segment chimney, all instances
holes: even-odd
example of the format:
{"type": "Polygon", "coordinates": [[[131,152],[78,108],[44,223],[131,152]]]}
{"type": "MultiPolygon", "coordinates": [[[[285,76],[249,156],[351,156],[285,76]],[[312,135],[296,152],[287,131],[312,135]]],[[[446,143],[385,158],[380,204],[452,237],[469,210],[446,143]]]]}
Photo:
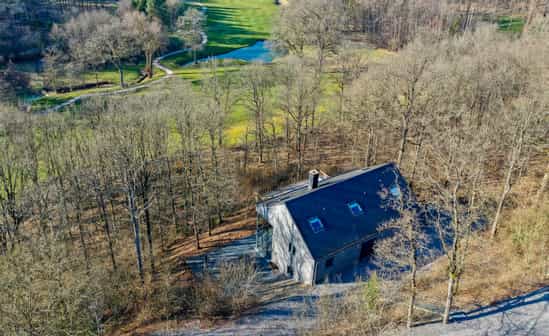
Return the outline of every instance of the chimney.
{"type": "Polygon", "coordinates": [[[311,170],[309,172],[308,184],[309,190],[312,190],[318,188],[319,180],[319,172],[315,169],[311,170]]]}

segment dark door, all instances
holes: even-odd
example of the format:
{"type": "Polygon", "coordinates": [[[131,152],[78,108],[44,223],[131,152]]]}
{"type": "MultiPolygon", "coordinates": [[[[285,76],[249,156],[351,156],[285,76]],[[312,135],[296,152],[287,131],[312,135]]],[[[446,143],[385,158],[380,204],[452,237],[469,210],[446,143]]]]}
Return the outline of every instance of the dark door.
{"type": "Polygon", "coordinates": [[[258,230],[257,237],[257,248],[259,255],[269,260],[271,259],[272,253],[272,237],[273,229],[271,225],[266,225],[258,230]]]}
{"type": "Polygon", "coordinates": [[[361,261],[368,257],[368,256],[372,254],[375,240],[373,239],[362,243],[360,254],[360,256],[359,258],[361,261]]]}

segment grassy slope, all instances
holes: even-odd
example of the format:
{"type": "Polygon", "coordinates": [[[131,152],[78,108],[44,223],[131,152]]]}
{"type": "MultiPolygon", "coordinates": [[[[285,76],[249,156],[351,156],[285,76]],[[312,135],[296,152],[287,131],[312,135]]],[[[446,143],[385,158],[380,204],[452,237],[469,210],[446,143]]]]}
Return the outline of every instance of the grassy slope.
{"type": "MultiPolygon", "coordinates": [[[[221,54],[250,45],[259,40],[263,40],[269,37],[271,30],[273,17],[278,9],[273,0],[205,0],[201,1],[189,2],[189,4],[199,7],[203,6],[207,8],[207,28],[208,42],[205,49],[198,54],[198,57],[204,57],[221,54]]],[[[192,60],[190,54],[181,54],[165,60],[162,63],[168,67],[175,68],[192,60]]]]}

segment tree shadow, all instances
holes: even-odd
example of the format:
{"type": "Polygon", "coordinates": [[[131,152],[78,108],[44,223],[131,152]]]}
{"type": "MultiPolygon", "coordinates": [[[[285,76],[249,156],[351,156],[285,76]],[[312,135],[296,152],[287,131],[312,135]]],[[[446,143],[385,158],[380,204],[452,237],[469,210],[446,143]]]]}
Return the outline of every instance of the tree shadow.
{"type": "Polygon", "coordinates": [[[509,311],[516,308],[538,303],[545,302],[549,305],[549,286],[546,286],[526,294],[521,295],[513,298],[500,301],[493,304],[493,305],[481,307],[470,311],[461,311],[453,313],[451,317],[453,322],[458,322],[472,320],[484,317],[509,311]]]}
{"type": "MultiPolygon", "coordinates": [[[[499,301],[487,306],[482,306],[472,310],[466,311],[458,311],[451,314],[450,319],[450,323],[460,323],[470,321],[476,321],[483,318],[496,315],[501,313],[500,325],[497,331],[497,335],[513,335],[519,332],[528,332],[520,335],[534,335],[536,326],[541,317],[549,308],[549,285],[525,294],[512,298],[499,301]],[[518,317],[525,314],[519,311],[513,311],[514,309],[539,303],[546,302],[543,310],[533,319],[531,318],[521,321],[517,320],[513,321],[512,317],[518,317]]],[[[437,324],[441,322],[441,318],[433,320],[415,323],[415,327],[437,324]]]]}

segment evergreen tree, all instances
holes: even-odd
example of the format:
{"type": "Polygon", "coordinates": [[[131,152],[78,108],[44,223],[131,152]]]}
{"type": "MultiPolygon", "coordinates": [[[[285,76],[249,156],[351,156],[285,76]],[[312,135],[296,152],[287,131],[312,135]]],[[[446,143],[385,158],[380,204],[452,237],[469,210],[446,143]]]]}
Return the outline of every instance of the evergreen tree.
{"type": "Polygon", "coordinates": [[[165,0],[145,0],[146,2],[146,12],[149,17],[156,17],[162,21],[163,22],[167,21],[166,20],[166,12],[165,8],[166,8],[165,0]]]}

